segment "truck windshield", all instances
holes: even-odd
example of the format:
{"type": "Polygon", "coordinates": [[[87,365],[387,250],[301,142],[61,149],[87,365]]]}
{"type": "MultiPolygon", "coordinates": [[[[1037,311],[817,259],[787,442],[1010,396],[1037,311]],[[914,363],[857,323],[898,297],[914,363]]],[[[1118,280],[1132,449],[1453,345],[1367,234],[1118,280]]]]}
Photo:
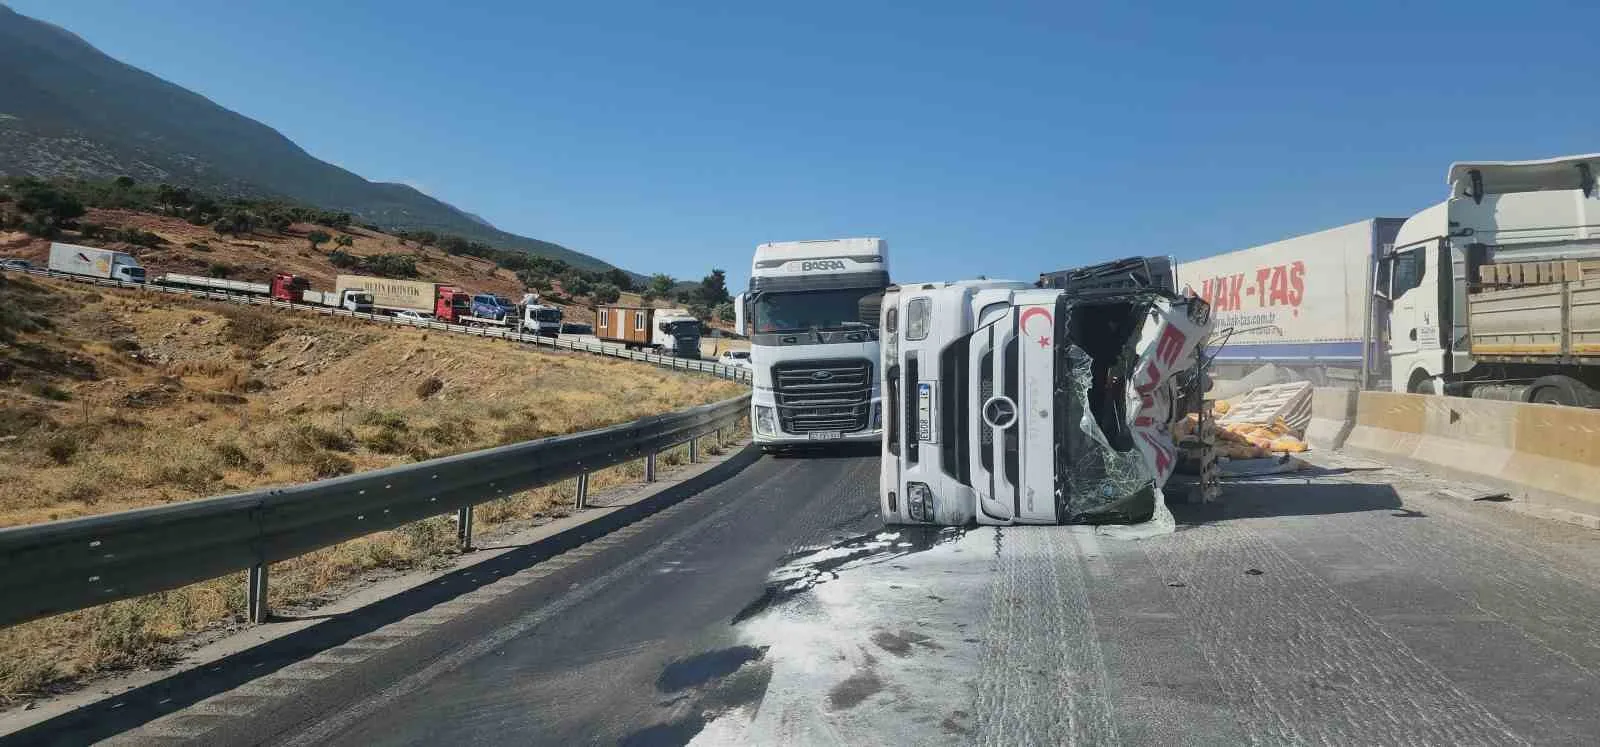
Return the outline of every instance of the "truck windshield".
{"type": "Polygon", "coordinates": [[[533,319],[540,322],[559,322],[563,316],[558,309],[541,309],[533,312],[533,319]]]}
{"type": "Polygon", "coordinates": [[[774,333],[817,330],[830,331],[852,328],[871,327],[862,323],[860,305],[862,299],[881,290],[877,288],[858,288],[852,289],[760,294],[754,304],[754,316],[755,330],[760,333],[774,333]]]}

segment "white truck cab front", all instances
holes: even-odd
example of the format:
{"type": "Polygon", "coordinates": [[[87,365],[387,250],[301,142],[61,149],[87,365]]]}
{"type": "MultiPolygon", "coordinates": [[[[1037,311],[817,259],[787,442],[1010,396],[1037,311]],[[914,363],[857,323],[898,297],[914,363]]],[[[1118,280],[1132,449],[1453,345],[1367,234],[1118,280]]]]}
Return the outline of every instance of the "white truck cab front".
{"type": "Polygon", "coordinates": [[[1023,283],[987,280],[898,286],[886,294],[883,313],[885,434],[881,472],[880,509],[885,522],[951,525],[1141,522],[1161,509],[1161,488],[1178,461],[1171,428],[1199,399],[1194,396],[1205,380],[1197,358],[1210,331],[1209,306],[1201,299],[1171,293],[1170,269],[1162,287],[1129,286],[1125,263],[1112,263],[1105,277],[1090,273],[1061,288],[1038,289],[1023,283]],[[1108,279],[1111,288],[1093,284],[1108,279]]]}

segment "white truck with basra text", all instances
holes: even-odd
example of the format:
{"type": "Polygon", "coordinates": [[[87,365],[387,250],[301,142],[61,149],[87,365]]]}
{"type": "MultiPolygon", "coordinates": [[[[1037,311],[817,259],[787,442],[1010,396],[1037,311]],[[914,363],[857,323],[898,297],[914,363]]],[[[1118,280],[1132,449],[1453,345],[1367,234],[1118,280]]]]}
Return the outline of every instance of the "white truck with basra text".
{"type": "Polygon", "coordinates": [[[752,408],[753,440],[765,449],[834,442],[875,442],[880,439],[878,305],[888,281],[887,243],[879,238],[766,243],[756,247],[749,290],[736,299],[737,326],[750,337],[754,385],[752,408]]]}

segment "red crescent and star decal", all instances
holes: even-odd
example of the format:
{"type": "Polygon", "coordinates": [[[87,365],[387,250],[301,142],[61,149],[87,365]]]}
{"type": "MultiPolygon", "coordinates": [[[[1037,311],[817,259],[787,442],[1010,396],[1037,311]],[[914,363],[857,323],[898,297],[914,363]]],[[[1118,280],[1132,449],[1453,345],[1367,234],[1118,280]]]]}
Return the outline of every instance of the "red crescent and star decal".
{"type": "Polygon", "coordinates": [[[1053,317],[1046,307],[1040,306],[1032,306],[1023,311],[1019,319],[1019,328],[1026,335],[1033,336],[1038,342],[1041,347],[1049,347],[1050,343],[1049,333],[1053,326],[1053,317]],[[1029,321],[1036,316],[1042,316],[1045,321],[1045,329],[1043,335],[1030,335],[1028,328],[1029,321]]]}

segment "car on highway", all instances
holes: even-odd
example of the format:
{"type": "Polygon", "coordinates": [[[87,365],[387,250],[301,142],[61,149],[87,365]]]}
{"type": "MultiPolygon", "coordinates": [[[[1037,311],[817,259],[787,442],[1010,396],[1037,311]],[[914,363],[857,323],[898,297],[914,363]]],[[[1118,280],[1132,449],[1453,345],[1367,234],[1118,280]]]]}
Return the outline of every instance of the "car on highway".
{"type": "Polygon", "coordinates": [[[722,353],[718,360],[719,363],[723,365],[749,369],[753,368],[750,357],[750,351],[737,351],[729,350],[722,353]]]}
{"type": "Polygon", "coordinates": [[[29,271],[33,269],[32,263],[24,259],[4,259],[0,261],[0,269],[19,271],[29,271]]]}
{"type": "Polygon", "coordinates": [[[394,314],[395,318],[415,322],[419,322],[432,321],[433,317],[431,314],[409,310],[403,310],[394,314]]]}

